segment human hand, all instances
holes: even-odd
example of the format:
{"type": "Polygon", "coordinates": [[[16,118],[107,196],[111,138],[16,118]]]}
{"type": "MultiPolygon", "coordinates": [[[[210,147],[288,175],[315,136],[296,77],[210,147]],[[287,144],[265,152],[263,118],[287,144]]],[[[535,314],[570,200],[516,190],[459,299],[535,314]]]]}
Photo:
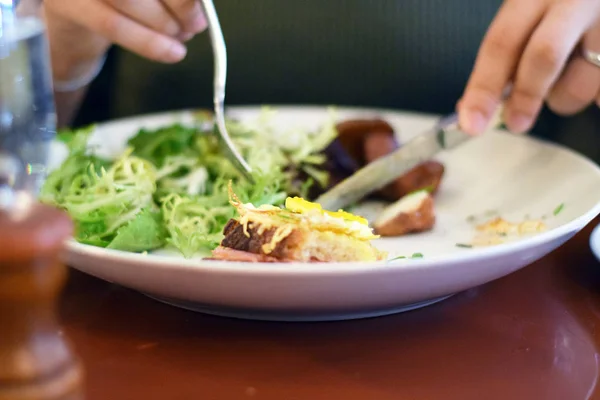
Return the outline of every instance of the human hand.
{"type": "Polygon", "coordinates": [[[468,133],[477,134],[483,131],[501,100],[505,88],[512,84],[511,91],[504,104],[504,122],[511,131],[521,133],[531,128],[544,102],[555,112],[562,115],[569,115],[580,111],[596,100],[600,105],[600,68],[582,58],[581,48],[600,53],[600,0],[505,0],[489,29],[482,43],[471,75],[462,98],[457,105],[461,127],[468,133]]]}
{"type": "Polygon", "coordinates": [[[43,9],[47,25],[55,78],[66,80],[79,76],[92,69],[101,58],[112,43],[119,45],[143,57],[160,62],[173,63],[182,60],[186,54],[184,42],[205,29],[206,23],[198,0],[44,0],[43,9]]]}

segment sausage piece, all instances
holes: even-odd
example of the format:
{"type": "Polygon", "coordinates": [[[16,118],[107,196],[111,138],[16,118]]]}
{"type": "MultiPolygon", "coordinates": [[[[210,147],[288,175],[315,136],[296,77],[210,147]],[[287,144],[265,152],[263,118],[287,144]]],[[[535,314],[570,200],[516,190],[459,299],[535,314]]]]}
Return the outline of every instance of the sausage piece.
{"type": "Polygon", "coordinates": [[[386,132],[393,137],[394,130],[392,126],[384,120],[378,119],[358,119],[354,120],[348,120],[337,124],[338,140],[349,156],[353,158],[360,167],[364,166],[368,162],[365,157],[364,148],[366,138],[371,136],[372,132],[386,132]]]}
{"type": "MultiPolygon", "coordinates": [[[[436,193],[444,173],[444,166],[440,163],[436,161],[427,161],[418,165],[382,189],[378,194],[389,201],[395,201],[410,193],[420,190],[427,189],[433,194],[436,193]]],[[[373,132],[366,137],[364,148],[366,162],[369,163],[396,150],[399,146],[393,134],[382,132],[373,132]]]]}
{"type": "MultiPolygon", "coordinates": [[[[354,173],[360,168],[373,161],[394,151],[400,147],[391,125],[382,119],[357,119],[340,122],[336,125],[338,136],[325,151],[328,159],[326,167],[331,173],[330,185],[333,186],[354,173]]],[[[388,201],[396,201],[406,195],[419,190],[427,189],[434,195],[437,191],[444,173],[444,167],[441,163],[434,161],[427,161],[417,166],[382,189],[374,194],[388,201]]]]}
{"type": "Polygon", "coordinates": [[[434,196],[440,185],[445,170],[444,165],[436,161],[427,161],[418,165],[384,188],[380,192],[383,197],[390,201],[394,201],[418,190],[427,190],[434,196]]]}
{"type": "Polygon", "coordinates": [[[373,225],[375,233],[382,236],[399,236],[411,233],[421,232],[431,230],[435,223],[434,201],[430,193],[426,191],[418,191],[402,198],[384,209],[373,225]]]}
{"type": "Polygon", "coordinates": [[[393,130],[390,124],[380,119],[355,119],[341,122],[336,125],[338,135],[324,151],[327,158],[325,167],[330,173],[330,182],[329,187],[334,186],[342,180],[350,176],[367,163],[364,150],[366,138],[370,136],[373,131],[378,132],[387,132],[390,137],[394,137],[393,130]]]}

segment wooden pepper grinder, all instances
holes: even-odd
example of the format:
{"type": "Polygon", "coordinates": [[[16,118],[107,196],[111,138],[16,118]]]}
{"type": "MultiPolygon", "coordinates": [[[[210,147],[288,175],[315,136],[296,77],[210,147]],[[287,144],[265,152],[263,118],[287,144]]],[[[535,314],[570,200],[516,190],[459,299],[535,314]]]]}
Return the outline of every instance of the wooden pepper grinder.
{"type": "Polygon", "coordinates": [[[82,370],[59,326],[56,313],[57,300],[65,282],[67,271],[60,258],[64,241],[72,234],[72,224],[68,217],[59,210],[35,202],[27,195],[12,191],[0,182],[0,400],[78,400],[83,398],[82,385],[82,370]],[[6,202],[7,196],[12,198],[6,202]]]}

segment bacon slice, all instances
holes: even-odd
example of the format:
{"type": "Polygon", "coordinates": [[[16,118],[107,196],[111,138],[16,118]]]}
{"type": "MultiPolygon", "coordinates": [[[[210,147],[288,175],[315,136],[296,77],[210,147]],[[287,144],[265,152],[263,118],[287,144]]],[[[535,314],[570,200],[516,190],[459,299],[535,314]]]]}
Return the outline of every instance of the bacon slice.
{"type": "Polygon", "coordinates": [[[237,250],[230,248],[219,246],[212,253],[212,257],[206,259],[213,260],[219,260],[239,262],[249,262],[253,263],[260,262],[265,262],[269,263],[278,262],[289,262],[289,260],[280,260],[274,257],[269,256],[261,254],[257,254],[245,251],[237,250]]]}

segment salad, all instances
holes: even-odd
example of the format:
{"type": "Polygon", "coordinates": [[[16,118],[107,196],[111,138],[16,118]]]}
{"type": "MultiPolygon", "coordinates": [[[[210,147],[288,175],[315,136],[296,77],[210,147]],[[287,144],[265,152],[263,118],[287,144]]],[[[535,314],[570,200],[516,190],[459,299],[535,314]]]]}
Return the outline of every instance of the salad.
{"type": "Polygon", "coordinates": [[[101,158],[87,142],[95,130],[95,126],[59,132],[58,139],[68,147],[68,155],[59,168],[50,173],[40,193],[40,200],[65,210],[75,223],[75,240],[81,243],[106,248],[132,252],[142,252],[172,247],[188,258],[196,254],[209,252],[218,246],[222,239],[224,226],[235,214],[235,210],[229,203],[227,184],[232,181],[240,200],[258,206],[265,204],[280,206],[288,196],[306,197],[313,187],[325,188],[330,177],[324,166],[326,161],[324,150],[338,135],[333,117],[316,132],[296,131],[276,134],[269,117],[270,111],[266,109],[258,120],[247,123],[231,120],[227,120],[227,127],[234,142],[254,171],[255,184],[248,183],[222,153],[217,135],[213,132],[210,115],[198,114],[194,124],[186,125],[178,123],[152,130],[142,129],[128,140],[126,149],[115,159],[101,158]]]}

